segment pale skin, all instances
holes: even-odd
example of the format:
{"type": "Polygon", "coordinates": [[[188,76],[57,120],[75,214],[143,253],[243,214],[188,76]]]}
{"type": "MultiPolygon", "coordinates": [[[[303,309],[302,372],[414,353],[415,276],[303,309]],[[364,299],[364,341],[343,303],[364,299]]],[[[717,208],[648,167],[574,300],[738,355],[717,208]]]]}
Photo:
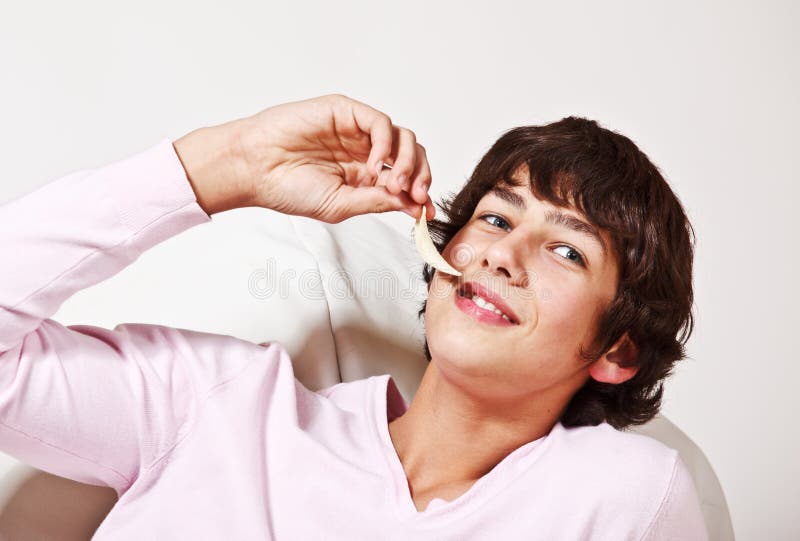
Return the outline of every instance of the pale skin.
{"type": "MultiPolygon", "coordinates": [[[[626,335],[596,361],[587,365],[577,357],[581,345],[588,346],[599,313],[614,298],[618,276],[615,260],[598,243],[578,233],[544,223],[542,215],[553,207],[535,198],[526,187],[514,187],[527,206],[519,209],[491,193],[484,197],[467,223],[441,254],[464,275],[459,278],[436,271],[430,287],[425,317],[426,334],[432,358],[407,413],[389,423],[390,435],[407,477],[410,494],[418,510],[424,510],[432,498],[456,499],[518,447],[548,434],[570,399],[588,378],[618,384],[634,376],[637,368],[628,366],[637,351],[626,335]],[[454,303],[455,291],[466,281],[476,281],[499,293],[518,318],[519,324],[505,328],[487,324],[462,312],[454,303]],[[453,256],[456,246],[472,255],[464,262],[453,256]],[[586,268],[573,263],[577,252],[588,262],[586,268]],[[487,213],[496,214],[506,222],[480,217],[487,213]]],[[[424,203],[429,220],[435,211],[427,191],[432,179],[426,153],[410,130],[393,125],[388,116],[356,100],[336,95],[272,107],[250,117],[191,132],[173,143],[202,208],[210,214],[242,207],[256,206],[333,223],[361,214],[399,210],[417,218],[424,203]],[[383,163],[392,164],[392,170],[379,167],[383,163]]],[[[518,180],[526,180],[526,171],[520,170],[518,180]]]]}

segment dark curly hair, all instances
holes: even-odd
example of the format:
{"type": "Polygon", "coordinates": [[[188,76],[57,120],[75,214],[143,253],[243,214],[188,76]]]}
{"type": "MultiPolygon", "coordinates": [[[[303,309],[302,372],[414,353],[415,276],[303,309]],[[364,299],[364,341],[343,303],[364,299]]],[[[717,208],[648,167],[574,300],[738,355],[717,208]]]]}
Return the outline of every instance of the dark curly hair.
{"type": "MultiPolygon", "coordinates": [[[[527,165],[532,193],[538,198],[561,208],[574,208],[587,220],[610,234],[619,271],[616,295],[599,320],[594,340],[589,348],[581,353],[587,364],[601,357],[626,331],[638,350],[638,371],[630,380],[619,384],[602,383],[590,378],[573,396],[559,419],[564,426],[598,425],[604,421],[618,429],[647,422],[659,412],[663,394],[663,380],[671,374],[675,363],[685,357],[685,347],[694,327],[692,275],[695,235],[681,203],[654,164],[629,138],[600,126],[596,121],[571,116],[546,125],[517,127],[503,134],[482,158],[462,189],[445,197],[437,206],[444,212],[445,220],[434,219],[428,222],[429,231],[440,253],[470,219],[481,198],[497,184],[524,185],[512,177],[520,166],[527,165]]],[[[422,277],[429,286],[435,270],[425,263],[422,277]]],[[[426,339],[424,346],[425,356],[430,362],[431,356],[426,339]]],[[[417,317],[423,317],[427,304],[425,300],[417,317]]]]}

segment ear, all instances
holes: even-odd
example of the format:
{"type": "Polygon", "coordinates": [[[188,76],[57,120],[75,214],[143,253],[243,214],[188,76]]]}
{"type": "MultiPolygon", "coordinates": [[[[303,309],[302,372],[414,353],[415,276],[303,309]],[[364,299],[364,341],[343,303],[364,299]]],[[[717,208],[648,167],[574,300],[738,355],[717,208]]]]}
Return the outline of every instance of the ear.
{"type": "Polygon", "coordinates": [[[638,372],[638,348],[629,337],[627,331],[608,351],[591,365],[589,369],[589,375],[595,380],[600,382],[616,384],[622,383],[632,378],[638,372]]]}

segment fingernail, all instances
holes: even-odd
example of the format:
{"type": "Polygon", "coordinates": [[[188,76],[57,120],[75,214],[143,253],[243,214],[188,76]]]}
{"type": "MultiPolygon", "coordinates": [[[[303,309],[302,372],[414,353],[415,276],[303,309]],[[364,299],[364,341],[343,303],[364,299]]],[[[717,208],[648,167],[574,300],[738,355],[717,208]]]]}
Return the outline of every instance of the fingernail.
{"type": "Polygon", "coordinates": [[[377,175],[380,175],[381,171],[382,173],[383,165],[383,161],[378,161],[376,167],[376,171],[377,175]]]}
{"type": "Polygon", "coordinates": [[[408,181],[407,176],[403,174],[398,178],[396,182],[400,189],[404,190],[406,189],[407,179],[408,181]]]}

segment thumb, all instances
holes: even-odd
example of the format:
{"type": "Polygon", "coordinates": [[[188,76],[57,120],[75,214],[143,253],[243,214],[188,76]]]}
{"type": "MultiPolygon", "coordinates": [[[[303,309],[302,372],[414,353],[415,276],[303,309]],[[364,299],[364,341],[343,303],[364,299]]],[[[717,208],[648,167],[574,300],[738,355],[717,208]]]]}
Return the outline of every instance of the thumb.
{"type": "Polygon", "coordinates": [[[392,194],[383,186],[360,186],[356,187],[345,185],[341,185],[342,199],[346,209],[344,219],[358,215],[372,213],[380,213],[399,210],[413,217],[419,212],[419,204],[411,199],[407,192],[401,192],[397,194],[392,194]]]}

